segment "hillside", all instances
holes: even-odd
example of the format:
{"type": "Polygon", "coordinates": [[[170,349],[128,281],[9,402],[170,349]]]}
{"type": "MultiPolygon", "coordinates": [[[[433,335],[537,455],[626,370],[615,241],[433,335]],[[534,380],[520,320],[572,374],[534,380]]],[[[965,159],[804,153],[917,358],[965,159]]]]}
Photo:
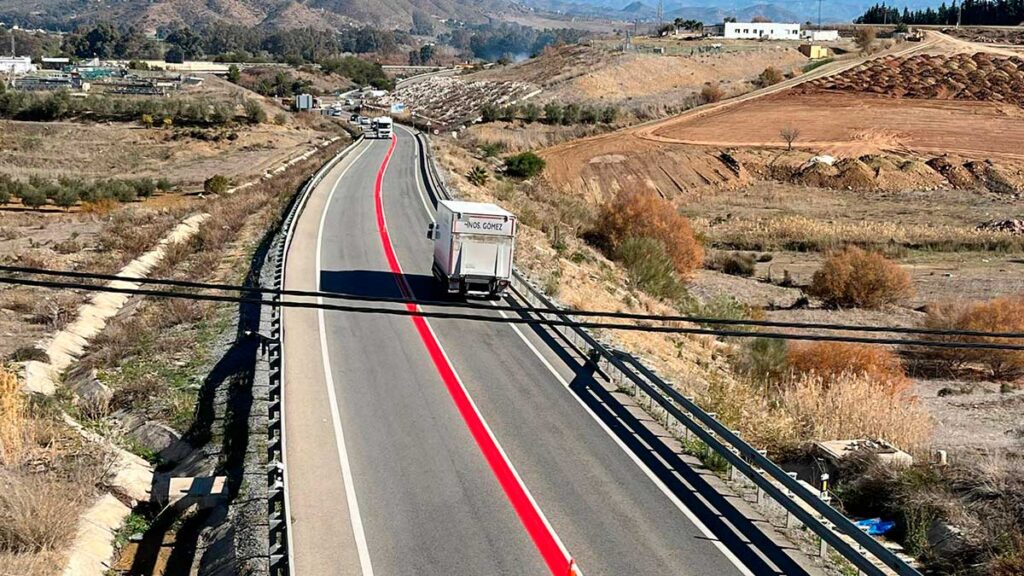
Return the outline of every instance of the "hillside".
{"type": "Polygon", "coordinates": [[[312,0],[301,2],[293,0],[101,0],[94,2],[71,0],[0,0],[0,20],[30,26],[50,28],[68,28],[78,23],[105,20],[134,25],[150,30],[184,24],[190,26],[220,20],[251,26],[336,28],[356,24],[371,24],[382,27],[410,28],[414,11],[422,11],[438,19],[454,19],[471,22],[485,22],[490,17],[516,13],[522,9],[509,0],[312,0]]]}

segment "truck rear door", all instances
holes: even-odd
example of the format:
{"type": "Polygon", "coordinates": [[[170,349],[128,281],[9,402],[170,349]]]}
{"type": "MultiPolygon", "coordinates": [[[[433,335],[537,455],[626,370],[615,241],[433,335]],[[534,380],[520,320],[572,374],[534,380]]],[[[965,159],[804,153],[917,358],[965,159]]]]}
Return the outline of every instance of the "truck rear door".
{"type": "Polygon", "coordinates": [[[499,239],[476,235],[464,235],[462,238],[459,262],[459,271],[461,275],[484,276],[490,277],[495,275],[497,268],[499,253],[499,239]]]}

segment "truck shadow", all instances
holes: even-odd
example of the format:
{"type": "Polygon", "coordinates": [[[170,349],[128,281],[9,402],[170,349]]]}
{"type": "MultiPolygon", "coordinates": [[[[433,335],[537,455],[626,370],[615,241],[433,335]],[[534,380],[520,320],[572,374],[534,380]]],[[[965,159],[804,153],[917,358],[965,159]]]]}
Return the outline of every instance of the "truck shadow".
{"type": "MultiPolygon", "coordinates": [[[[404,298],[398,283],[398,276],[389,271],[350,270],[320,272],[320,291],[348,296],[378,298],[404,298]]],[[[402,276],[412,290],[413,297],[418,300],[439,301],[455,301],[441,290],[433,276],[418,274],[404,274],[402,276]]]]}

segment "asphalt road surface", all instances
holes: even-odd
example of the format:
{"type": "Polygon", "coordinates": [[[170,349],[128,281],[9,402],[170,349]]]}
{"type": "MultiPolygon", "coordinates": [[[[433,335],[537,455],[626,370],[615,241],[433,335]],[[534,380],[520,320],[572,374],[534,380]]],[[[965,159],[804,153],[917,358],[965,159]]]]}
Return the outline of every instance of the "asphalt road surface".
{"type": "MultiPolygon", "coordinates": [[[[680,460],[651,450],[658,442],[594,380],[588,367],[552,349],[547,331],[504,324],[293,309],[284,310],[285,434],[293,564],[296,575],[522,575],[567,574],[570,557],[587,576],[662,575],[804,574],[772,539],[764,536],[680,460]]],[[[296,226],[286,268],[285,287],[396,297],[408,292],[426,301],[439,297],[430,274],[432,246],[425,234],[433,209],[420,176],[417,144],[411,133],[400,127],[394,140],[367,140],[351,152],[316,189],[296,226]]]]}

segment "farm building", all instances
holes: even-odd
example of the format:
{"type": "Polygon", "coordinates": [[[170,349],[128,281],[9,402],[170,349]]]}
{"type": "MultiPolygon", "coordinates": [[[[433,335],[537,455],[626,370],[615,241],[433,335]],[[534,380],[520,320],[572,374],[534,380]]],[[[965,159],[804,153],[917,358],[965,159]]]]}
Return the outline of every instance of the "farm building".
{"type": "Polygon", "coordinates": [[[810,44],[804,44],[799,47],[799,51],[805,56],[811,59],[821,59],[829,57],[829,48],[820,45],[810,44]]]}
{"type": "Polygon", "coordinates": [[[800,25],[785,23],[747,23],[731,22],[724,25],[724,36],[728,39],[761,39],[784,40],[800,40],[800,25]]]}
{"type": "Polygon", "coordinates": [[[8,57],[0,56],[0,73],[9,74],[23,74],[35,72],[37,68],[31,61],[31,57],[8,57]]]}
{"type": "Polygon", "coordinates": [[[803,30],[800,35],[801,39],[816,42],[829,42],[838,41],[840,37],[838,30],[803,30]]]}

